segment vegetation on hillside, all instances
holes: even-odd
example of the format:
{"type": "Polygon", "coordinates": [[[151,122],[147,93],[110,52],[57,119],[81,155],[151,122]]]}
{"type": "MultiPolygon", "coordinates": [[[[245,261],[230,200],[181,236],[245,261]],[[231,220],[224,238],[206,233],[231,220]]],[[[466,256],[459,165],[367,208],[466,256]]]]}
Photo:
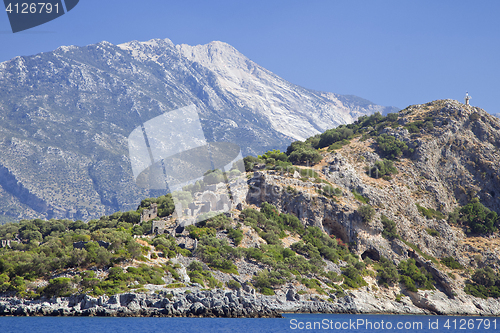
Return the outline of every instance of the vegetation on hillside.
{"type": "Polygon", "coordinates": [[[259,157],[248,156],[244,158],[246,172],[251,171],[256,164],[264,164],[268,168],[279,168],[282,170],[295,165],[313,165],[321,161],[323,157],[319,151],[321,149],[326,148],[330,151],[338,149],[347,144],[355,137],[360,136],[364,140],[370,137],[377,138],[376,142],[383,153],[389,158],[395,159],[405,153],[411,153],[413,150],[399,140],[385,134],[378,133],[386,127],[398,127],[398,114],[392,113],[384,117],[379,112],[369,116],[362,116],[352,124],[340,125],[336,128],[327,130],[323,133],[311,137],[304,141],[296,141],[291,143],[284,154],[278,150],[269,151],[259,157]]]}
{"type": "MultiPolygon", "coordinates": [[[[412,142],[404,142],[389,134],[385,129],[390,128],[405,127],[410,134],[424,133],[434,130],[434,118],[430,116],[402,125],[398,122],[398,114],[390,114],[386,117],[379,114],[361,117],[354,123],[329,130],[303,141],[293,142],[287,149],[286,153],[275,151],[269,152],[258,157],[247,157],[245,163],[247,172],[253,169],[256,164],[264,164],[266,169],[296,170],[293,165],[313,165],[321,160],[321,149],[336,150],[349,143],[354,137],[360,137],[360,142],[372,138],[376,148],[383,159],[375,162],[373,166],[366,168],[367,174],[374,178],[382,178],[390,181],[393,175],[399,173],[394,162],[403,157],[409,157],[414,151],[412,142]]],[[[490,234],[497,231],[500,223],[497,213],[486,208],[477,199],[473,199],[470,203],[451,212],[448,218],[450,222],[464,227],[467,234],[490,234]]],[[[416,272],[413,261],[406,262],[398,267],[391,267],[385,258],[376,264],[379,274],[379,283],[388,284],[400,282],[410,290],[421,288],[432,289],[434,283],[430,275],[421,269],[416,272]]],[[[440,263],[437,259],[425,253],[416,245],[405,240],[398,234],[395,222],[382,215],[381,221],[384,228],[382,235],[389,240],[398,239],[402,241],[425,259],[430,260],[436,264],[440,263]]],[[[369,222],[374,216],[374,210],[368,203],[368,199],[353,190],[354,197],[363,204],[356,210],[364,222],[369,222]]],[[[422,216],[428,219],[445,219],[446,215],[439,211],[416,204],[418,210],[422,216]]],[[[316,190],[319,194],[335,199],[335,195],[340,195],[342,191],[329,184],[325,186],[330,191],[316,190]]],[[[453,257],[441,259],[442,264],[452,269],[458,269],[462,267],[453,257]]],[[[426,228],[424,232],[433,237],[441,237],[440,233],[432,228],[426,228]]],[[[480,290],[480,284],[468,284],[468,290],[480,290]]],[[[300,253],[300,248],[295,244],[293,249],[300,253]]],[[[271,241],[278,244],[276,235],[271,241]]],[[[294,194],[294,189],[290,188],[289,192],[294,194]]]]}
{"type": "Polygon", "coordinates": [[[484,298],[492,297],[496,298],[500,298],[500,275],[491,268],[487,266],[486,267],[477,269],[471,277],[471,281],[468,282],[465,287],[465,292],[474,296],[484,298]]]}
{"type": "Polygon", "coordinates": [[[468,234],[490,234],[497,231],[500,224],[500,220],[497,213],[486,208],[477,198],[473,198],[468,204],[460,208],[458,208],[453,212],[449,214],[449,219],[450,223],[464,226],[468,234]]]}
{"type": "MultiPolygon", "coordinates": [[[[145,247],[136,242],[133,236],[148,234],[151,229],[151,221],[140,223],[140,211],[150,206],[153,202],[157,203],[162,215],[173,212],[173,203],[171,194],[157,198],[149,198],[142,201],[137,211],[119,212],[89,222],[65,220],[23,220],[18,223],[10,223],[0,226],[0,239],[11,240],[10,247],[0,248],[0,292],[16,292],[19,296],[60,295],[76,292],[87,292],[97,295],[105,293],[110,294],[139,287],[144,283],[163,283],[159,277],[172,270],[165,267],[148,267],[131,268],[126,272],[117,266],[132,260],[144,260],[145,247]],[[52,278],[46,288],[30,287],[36,279],[42,278],[46,279],[68,269],[76,269],[78,273],[71,278],[52,278]],[[104,280],[97,279],[91,269],[107,268],[113,267],[112,273],[104,280]],[[118,274],[121,269],[125,275],[118,274]]],[[[165,256],[172,257],[180,253],[185,254],[185,250],[178,247],[174,239],[162,236],[151,241],[159,250],[163,250],[165,256]]]]}
{"type": "Polygon", "coordinates": [[[373,167],[368,170],[368,174],[370,177],[378,179],[378,178],[382,178],[386,180],[390,180],[392,174],[398,174],[398,171],[391,160],[383,159],[385,160],[376,161],[373,167]]]}
{"type": "MultiPolygon", "coordinates": [[[[199,245],[193,255],[197,257],[211,268],[227,272],[236,273],[233,261],[239,259],[244,259],[261,263],[269,267],[271,271],[263,271],[253,278],[252,284],[263,294],[274,294],[273,289],[295,279],[307,286],[312,282],[304,279],[304,275],[313,274],[320,274],[325,282],[333,287],[334,283],[343,279],[324,271],[324,258],[336,262],[340,260],[346,260],[350,263],[343,272],[343,278],[346,288],[356,288],[366,284],[362,278],[364,267],[340,240],[333,239],[316,227],[304,227],[296,216],[289,214],[280,214],[275,207],[263,202],[260,211],[245,208],[241,213],[239,218],[240,224],[235,229],[225,226],[228,235],[241,233],[241,225],[251,226],[267,243],[258,247],[243,248],[239,247],[232,247],[224,240],[217,239],[214,233],[208,232],[201,237],[199,245]],[[301,241],[292,244],[290,248],[285,248],[281,240],[289,234],[301,236],[301,241]]],[[[212,225],[212,221],[208,220],[205,225],[190,226],[190,232],[196,234],[208,226],[212,225]]]]}

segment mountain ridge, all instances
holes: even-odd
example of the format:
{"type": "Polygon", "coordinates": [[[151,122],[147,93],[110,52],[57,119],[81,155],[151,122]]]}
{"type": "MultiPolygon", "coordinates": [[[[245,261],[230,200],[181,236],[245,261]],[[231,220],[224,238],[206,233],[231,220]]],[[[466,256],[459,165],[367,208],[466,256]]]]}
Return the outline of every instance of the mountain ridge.
{"type": "Polygon", "coordinates": [[[192,104],[197,108],[207,142],[227,141],[239,145],[244,155],[258,155],[272,148],[284,149],[291,141],[318,133],[327,128],[351,121],[358,115],[393,109],[374,105],[350,106],[352,115],[347,107],[335,108],[340,103],[333,94],[323,97],[319,94],[291,84],[252,62],[228,44],[217,42],[204,46],[177,46],[167,39],[157,39],[146,42],[134,41],[117,46],[105,41],[81,47],[73,46],[62,46],[53,51],[30,56],[18,57],[0,64],[0,165],[8,171],[10,181],[0,184],[0,215],[4,218],[66,218],[86,220],[119,210],[131,210],[150,193],[134,185],[127,148],[127,137],[135,127],[166,112],[192,104]],[[14,184],[21,184],[30,196],[17,197],[21,187],[14,184]],[[186,55],[190,49],[195,55],[192,60],[186,55]],[[233,76],[223,66],[232,66],[233,76]],[[248,67],[255,69],[257,76],[250,74],[248,67]],[[219,57],[227,60],[221,65],[219,57]],[[238,74],[245,80],[239,81],[238,74]]]}

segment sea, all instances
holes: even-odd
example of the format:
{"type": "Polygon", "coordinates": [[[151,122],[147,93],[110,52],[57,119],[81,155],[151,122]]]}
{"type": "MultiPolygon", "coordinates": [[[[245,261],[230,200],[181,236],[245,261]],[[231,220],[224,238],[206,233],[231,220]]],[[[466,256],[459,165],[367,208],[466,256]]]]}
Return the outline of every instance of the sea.
{"type": "Polygon", "coordinates": [[[128,332],[141,333],[149,333],[172,332],[176,333],[193,332],[232,332],[250,333],[255,332],[340,332],[344,333],[355,332],[417,332],[421,333],[452,332],[500,332],[500,317],[473,317],[439,316],[395,315],[356,315],[334,314],[283,314],[284,318],[263,319],[199,318],[139,318],[135,317],[127,318],[101,317],[0,317],[0,333],[21,333],[25,332],[34,333],[42,332],[73,333],[92,333],[96,332],[109,333],[124,333],[128,332]]]}

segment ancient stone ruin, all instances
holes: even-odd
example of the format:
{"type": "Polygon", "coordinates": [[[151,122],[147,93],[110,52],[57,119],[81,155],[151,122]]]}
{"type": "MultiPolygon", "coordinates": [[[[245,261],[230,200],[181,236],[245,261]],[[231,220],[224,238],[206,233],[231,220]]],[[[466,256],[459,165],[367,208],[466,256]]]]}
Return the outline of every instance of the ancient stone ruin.
{"type": "MultiPolygon", "coordinates": [[[[173,221],[170,219],[163,219],[159,220],[154,220],[152,223],[152,227],[151,232],[156,235],[163,234],[165,233],[172,234],[168,231],[175,225],[175,221],[173,221]]],[[[175,236],[175,235],[176,234],[172,235],[175,236]]]]}
{"type": "Polygon", "coordinates": [[[152,203],[150,208],[149,209],[145,208],[141,213],[141,222],[145,222],[150,220],[156,218],[158,213],[157,205],[156,203],[152,203]]]}

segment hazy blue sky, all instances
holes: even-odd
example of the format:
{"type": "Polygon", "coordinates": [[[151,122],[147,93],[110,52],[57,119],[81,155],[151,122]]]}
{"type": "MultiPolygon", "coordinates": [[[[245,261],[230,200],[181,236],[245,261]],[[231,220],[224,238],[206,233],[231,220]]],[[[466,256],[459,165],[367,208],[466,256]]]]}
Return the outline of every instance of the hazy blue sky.
{"type": "Polygon", "coordinates": [[[481,107],[491,113],[500,112],[498,101],[500,90],[500,1],[405,1],[332,1],[254,0],[250,1],[128,0],[80,0],[79,4],[71,11],[58,19],[27,31],[13,34],[10,29],[6,13],[0,15],[0,62],[21,55],[29,55],[52,50],[62,45],[87,45],[105,40],[117,44],[133,40],[145,41],[154,38],[169,38],[176,44],[204,44],[214,40],[226,41],[252,60],[293,83],[312,89],[360,96],[382,105],[404,107],[450,97],[462,101],[467,90],[472,97],[471,104],[481,107]]]}

